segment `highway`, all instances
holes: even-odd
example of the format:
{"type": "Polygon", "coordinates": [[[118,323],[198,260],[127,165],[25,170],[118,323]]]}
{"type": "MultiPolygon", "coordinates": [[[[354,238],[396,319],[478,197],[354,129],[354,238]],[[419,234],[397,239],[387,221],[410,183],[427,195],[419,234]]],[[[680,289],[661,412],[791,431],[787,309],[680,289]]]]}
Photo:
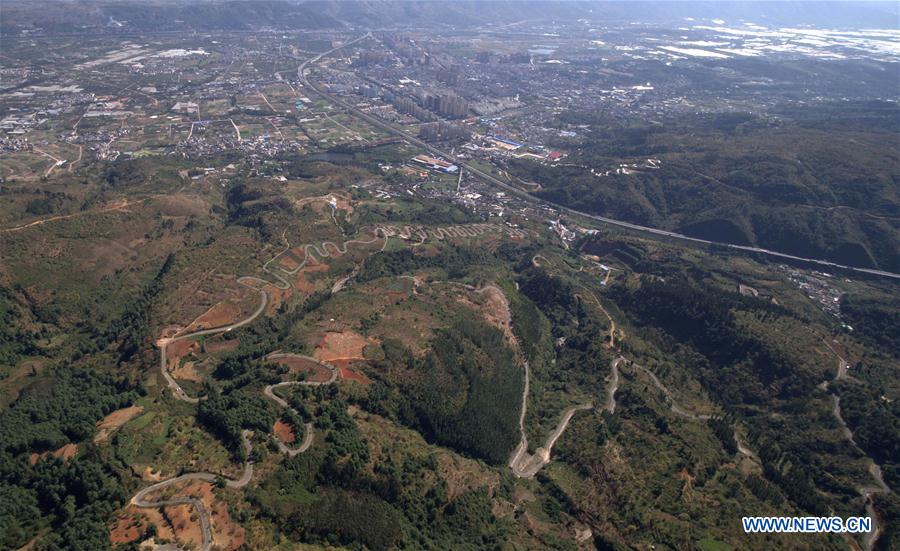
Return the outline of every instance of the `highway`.
{"type": "Polygon", "coordinates": [[[698,244],[722,246],[733,250],[765,255],[786,260],[802,261],[830,269],[841,269],[900,280],[900,274],[881,270],[854,267],[840,264],[825,260],[797,256],[761,248],[708,240],[692,237],[679,233],[640,225],[584,212],[538,198],[487,173],[468,163],[456,159],[451,155],[376,117],[363,112],[355,107],[323,90],[308,79],[306,72],[307,66],[344,47],[373,36],[371,31],[360,37],[343,45],[318,55],[302,63],[297,70],[301,82],[324,98],[364,121],[388,133],[402,138],[411,144],[420,147],[434,155],[454,160],[456,164],[481,178],[487,182],[527,201],[547,205],[567,214],[583,217],[593,221],[625,228],[653,236],[665,237],[698,244]]]}

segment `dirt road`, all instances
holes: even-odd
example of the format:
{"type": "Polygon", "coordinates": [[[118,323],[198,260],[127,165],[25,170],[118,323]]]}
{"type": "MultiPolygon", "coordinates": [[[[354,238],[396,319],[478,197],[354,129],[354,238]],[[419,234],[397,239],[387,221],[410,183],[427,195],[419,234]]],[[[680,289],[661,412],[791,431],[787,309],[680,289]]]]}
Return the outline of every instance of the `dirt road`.
{"type": "Polygon", "coordinates": [[[87,215],[115,211],[121,211],[127,208],[131,204],[126,200],[121,200],[97,209],[80,212],[67,215],[62,215],[52,216],[47,218],[34,221],[22,225],[0,230],[3,233],[10,233],[41,225],[46,223],[87,215]]]}
{"type": "MultiPolygon", "coordinates": [[[[523,398],[519,421],[520,435],[520,441],[510,459],[509,466],[515,476],[521,478],[531,478],[542,468],[549,463],[552,449],[559,437],[563,434],[575,413],[579,411],[589,410],[593,408],[593,403],[587,403],[570,407],[564,410],[561,418],[555,429],[549,434],[543,446],[537,449],[533,455],[528,453],[528,443],[525,431],[524,424],[527,408],[527,399],[529,388],[530,368],[525,361],[525,384],[523,390],[523,398]]],[[[618,364],[626,359],[620,355],[611,362],[612,377],[607,390],[607,402],[603,410],[613,413],[616,407],[615,394],[619,385],[619,375],[618,364]]]]}
{"type": "Polygon", "coordinates": [[[610,383],[607,389],[607,402],[603,409],[611,414],[615,412],[616,404],[615,395],[619,387],[620,375],[618,367],[622,361],[626,361],[623,356],[618,356],[611,364],[611,378],[610,383]]]}

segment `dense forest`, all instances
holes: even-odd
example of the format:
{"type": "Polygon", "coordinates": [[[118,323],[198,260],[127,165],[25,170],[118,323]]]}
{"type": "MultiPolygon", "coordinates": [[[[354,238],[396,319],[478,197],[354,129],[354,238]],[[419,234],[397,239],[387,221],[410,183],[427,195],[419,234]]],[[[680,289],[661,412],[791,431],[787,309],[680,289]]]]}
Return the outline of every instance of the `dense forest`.
{"type": "Polygon", "coordinates": [[[423,375],[413,402],[417,421],[424,435],[436,441],[495,464],[501,464],[507,460],[518,439],[517,422],[523,385],[522,372],[500,331],[473,320],[459,320],[451,329],[440,331],[432,341],[430,351],[418,367],[423,375]]]}
{"type": "Polygon", "coordinates": [[[881,300],[877,300],[852,294],[845,294],[841,299],[841,313],[847,323],[851,325],[856,336],[878,350],[882,350],[896,357],[900,356],[900,299],[896,297],[887,297],[881,300]]]}
{"type": "MultiPolygon", "coordinates": [[[[762,463],[765,478],[778,486],[792,502],[805,511],[822,514],[830,507],[819,490],[851,497],[858,496],[856,488],[838,482],[820,458],[837,453],[832,444],[823,443],[799,428],[811,421],[803,416],[820,398],[813,391],[823,375],[791,360],[777,344],[755,336],[737,323],[736,312],[754,312],[758,319],[774,323],[788,313],[781,307],[764,300],[727,291],[683,277],[673,276],[664,281],[657,278],[643,278],[638,289],[617,288],[614,293],[617,304],[632,316],[646,334],[658,340],[679,364],[689,371],[723,407],[749,428],[750,436],[762,463]],[[753,414],[760,406],[782,411],[793,419],[770,419],[753,414]]],[[[725,447],[732,450],[735,445],[728,429],[715,418],[709,425],[725,447]]],[[[855,455],[847,443],[842,452],[855,455]]],[[[821,414],[830,415],[826,408],[821,414]]]]}
{"type": "Polygon", "coordinates": [[[67,368],[55,370],[53,379],[42,379],[25,389],[14,403],[0,414],[0,444],[5,451],[18,454],[27,451],[43,451],[55,449],[69,442],[77,442],[92,435],[97,421],[112,411],[128,405],[136,398],[137,394],[124,383],[115,379],[111,376],[84,369],[67,368]]]}
{"type": "Polygon", "coordinates": [[[315,411],[317,430],[325,432],[328,445],[282,461],[276,472],[248,494],[249,499],[258,509],[260,516],[274,520],[291,539],[327,545],[365,546],[370,549],[403,548],[430,549],[473,549],[495,548],[503,541],[510,527],[497,520],[492,511],[490,498],[485,490],[470,490],[450,500],[445,482],[437,476],[438,465],[433,455],[420,459],[408,456],[398,461],[390,457],[369,467],[368,444],[347,412],[348,404],[327,389],[299,389],[291,404],[302,401],[308,409],[315,411]]]}
{"type": "Polygon", "coordinates": [[[0,414],[0,543],[0,549],[18,548],[43,527],[53,528],[47,543],[47,549],[91,550],[103,549],[109,546],[106,524],[111,514],[125,501],[125,491],[119,478],[98,456],[89,442],[76,458],[66,461],[53,457],[37,460],[33,466],[29,461],[29,453],[53,450],[69,442],[80,442],[89,438],[95,431],[95,423],[111,411],[130,404],[137,395],[124,384],[109,376],[82,369],[69,368],[56,370],[52,379],[41,379],[25,389],[11,407],[0,414]]]}
{"type": "Polygon", "coordinates": [[[733,314],[734,309],[752,310],[774,317],[787,314],[784,309],[765,300],[744,296],[677,277],[672,277],[664,281],[654,278],[644,278],[639,289],[632,293],[618,287],[614,293],[616,302],[642,323],[660,328],[669,336],[671,346],[688,345],[699,354],[693,363],[694,367],[726,403],[758,403],[774,390],[777,395],[786,398],[802,396],[818,383],[815,373],[801,371],[769,343],[750,336],[736,324],[733,314]]]}

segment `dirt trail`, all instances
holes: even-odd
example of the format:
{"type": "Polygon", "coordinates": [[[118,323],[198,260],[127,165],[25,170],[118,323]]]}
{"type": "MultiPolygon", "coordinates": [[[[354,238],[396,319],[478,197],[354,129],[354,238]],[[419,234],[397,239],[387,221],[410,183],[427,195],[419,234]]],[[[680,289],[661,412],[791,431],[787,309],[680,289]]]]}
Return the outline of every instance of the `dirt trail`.
{"type": "MultiPolygon", "coordinates": [[[[176,399],[190,403],[198,403],[202,398],[189,396],[169,372],[166,366],[168,345],[174,342],[199,336],[226,333],[250,323],[265,311],[270,298],[264,286],[271,285],[281,288],[289,288],[290,284],[282,277],[269,270],[268,266],[290,248],[289,243],[287,248],[268,261],[263,267],[265,271],[275,276],[285,287],[251,276],[238,278],[238,283],[258,291],[260,295],[260,304],[252,314],[243,320],[225,326],[197,331],[171,338],[165,338],[158,341],[160,349],[160,370],[176,399]],[[261,283],[260,288],[250,283],[261,283]]],[[[208,551],[213,543],[208,512],[202,502],[190,496],[179,496],[163,501],[150,501],[145,498],[149,494],[187,480],[217,481],[220,477],[214,473],[200,472],[178,476],[158,483],[143,489],[132,498],[131,503],[138,507],[155,507],[186,504],[192,505],[198,512],[203,538],[201,551],[208,551]]],[[[337,375],[337,369],[326,365],[332,372],[331,378],[325,382],[303,381],[287,382],[265,387],[263,394],[283,407],[289,408],[288,404],[272,392],[275,388],[294,385],[305,385],[312,386],[335,383],[337,375]]],[[[341,247],[329,242],[324,243],[317,247],[308,244],[305,249],[306,257],[299,267],[290,272],[284,271],[289,274],[298,272],[310,257],[310,251],[314,250],[319,256],[332,256],[327,247],[340,254],[346,253],[346,246],[353,242],[370,243],[376,241],[377,237],[369,241],[347,241],[341,247]]],[[[292,449],[275,439],[281,451],[291,456],[306,452],[313,442],[313,425],[307,423],[304,440],[299,447],[292,449]]],[[[228,488],[242,488],[251,481],[253,473],[253,463],[249,460],[245,465],[243,475],[237,480],[224,480],[228,488]]],[[[242,434],[248,456],[252,448],[249,439],[250,432],[245,430],[242,434]]],[[[289,357],[297,355],[278,354],[271,357],[289,357]]],[[[304,359],[319,362],[304,356],[297,356],[304,359]]],[[[387,239],[385,235],[385,242],[381,250],[387,245],[387,239]]]]}
{"type": "Polygon", "coordinates": [[[126,200],[121,200],[97,209],[75,213],[67,215],[60,215],[34,221],[22,225],[0,230],[3,233],[10,233],[51,222],[61,220],[87,215],[115,211],[124,211],[131,203],[126,200]]]}

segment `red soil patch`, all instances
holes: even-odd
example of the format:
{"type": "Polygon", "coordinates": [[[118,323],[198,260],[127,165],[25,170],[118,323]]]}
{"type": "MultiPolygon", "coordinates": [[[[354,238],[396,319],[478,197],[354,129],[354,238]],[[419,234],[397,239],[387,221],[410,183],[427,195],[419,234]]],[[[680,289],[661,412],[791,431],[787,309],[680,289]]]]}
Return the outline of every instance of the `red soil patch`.
{"type": "Polygon", "coordinates": [[[231,351],[238,347],[239,343],[238,339],[232,339],[230,340],[226,340],[214,342],[207,342],[206,347],[207,353],[214,354],[231,351]]]}
{"type": "Polygon", "coordinates": [[[131,406],[114,411],[96,424],[99,431],[95,437],[93,441],[98,442],[105,441],[109,434],[122,426],[135,416],[143,411],[143,406],[131,406]]]}
{"type": "Polygon", "coordinates": [[[282,303],[292,294],[293,290],[291,289],[281,289],[273,285],[266,285],[265,290],[269,297],[269,299],[265,313],[265,315],[270,316],[275,314],[282,303]]]}
{"type": "Polygon", "coordinates": [[[192,505],[184,504],[164,507],[164,514],[174,532],[175,538],[178,542],[187,545],[193,544],[193,548],[200,548],[202,541],[202,531],[197,513],[192,505]]]}
{"type": "Polygon", "coordinates": [[[349,368],[350,360],[336,360],[332,363],[338,368],[341,378],[347,380],[354,381],[364,385],[369,385],[373,382],[367,377],[361,373],[354,371],[349,368]]]}
{"type": "Polygon", "coordinates": [[[191,353],[199,352],[200,346],[199,342],[188,339],[170,342],[167,347],[167,361],[173,365],[181,358],[191,353]]]}
{"type": "Polygon", "coordinates": [[[116,521],[109,533],[109,541],[115,546],[136,541],[145,534],[150,523],[146,516],[141,514],[130,506],[123,514],[116,517],[116,521]]]}
{"type": "Polygon", "coordinates": [[[372,384],[372,381],[364,375],[360,373],[351,370],[347,368],[340,368],[340,374],[343,379],[348,380],[354,381],[360,383],[364,385],[368,385],[372,384]]]}
{"type": "MultiPolygon", "coordinates": [[[[164,506],[161,515],[158,509],[127,507],[119,517],[111,530],[110,539],[115,543],[124,543],[132,541],[143,534],[147,525],[152,524],[156,526],[159,539],[173,540],[184,546],[193,544],[193,548],[198,548],[202,542],[202,533],[197,512],[192,505],[164,506]]],[[[194,482],[177,491],[177,495],[190,495],[201,500],[210,514],[211,528],[213,535],[213,548],[230,551],[234,551],[244,545],[246,539],[244,529],[233,521],[228,512],[227,504],[217,499],[213,493],[213,485],[203,482],[194,482]]]]}
{"type": "Polygon", "coordinates": [[[279,257],[278,264],[284,269],[289,271],[295,269],[299,266],[301,261],[296,254],[292,250],[287,252],[279,257]]]}
{"type": "Polygon", "coordinates": [[[213,306],[203,314],[196,318],[185,330],[185,332],[191,332],[199,330],[220,327],[236,322],[241,314],[241,308],[235,303],[228,301],[222,301],[213,306]]]}
{"type": "Polygon", "coordinates": [[[294,282],[293,287],[297,290],[305,294],[310,294],[316,291],[315,285],[306,278],[305,274],[301,270],[301,272],[298,276],[294,282]]]}
{"type": "Polygon", "coordinates": [[[200,350],[200,344],[196,341],[187,339],[170,343],[166,348],[167,364],[168,368],[173,374],[177,372],[179,377],[186,375],[190,378],[189,373],[185,373],[179,364],[182,357],[200,350]]]}
{"type": "Polygon", "coordinates": [[[325,367],[314,361],[298,357],[285,357],[272,359],[270,361],[275,364],[288,366],[292,374],[307,373],[307,381],[316,382],[324,382],[330,379],[331,375],[330,371],[325,367]]]}
{"type": "Polygon", "coordinates": [[[368,338],[351,331],[345,331],[343,332],[328,332],[324,334],[314,353],[315,358],[325,362],[333,363],[337,360],[364,360],[363,350],[367,344],[378,344],[373,338],[368,338]]]}
{"type": "Polygon", "coordinates": [[[296,440],[296,435],[293,426],[290,424],[286,423],[279,419],[274,423],[273,431],[277,438],[284,444],[293,444],[296,440]]]}
{"type": "Polygon", "coordinates": [[[149,523],[147,519],[142,515],[136,512],[118,516],[110,532],[110,540],[113,546],[129,543],[136,541],[145,533],[149,523]]]}
{"type": "Polygon", "coordinates": [[[34,466],[39,460],[43,459],[49,455],[62,459],[66,462],[77,454],[78,449],[77,444],[69,443],[51,452],[36,453],[32,453],[29,458],[29,463],[34,466]]]}

